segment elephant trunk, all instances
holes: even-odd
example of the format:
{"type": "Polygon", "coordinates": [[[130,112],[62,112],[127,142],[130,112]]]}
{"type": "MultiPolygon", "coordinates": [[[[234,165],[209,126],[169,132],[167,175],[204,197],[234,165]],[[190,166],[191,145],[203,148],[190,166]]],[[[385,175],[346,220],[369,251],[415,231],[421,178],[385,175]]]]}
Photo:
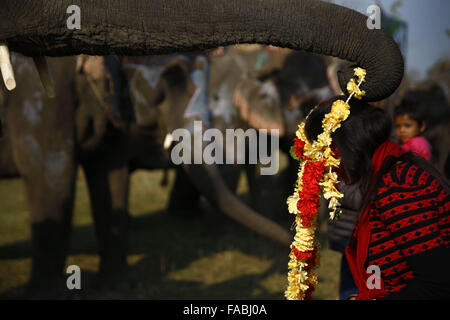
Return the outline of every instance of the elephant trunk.
{"type": "MultiPolygon", "coordinates": [[[[11,49],[30,55],[70,55],[82,53],[100,55],[114,54],[143,55],[200,50],[238,43],[254,43],[269,44],[333,56],[353,62],[367,70],[366,82],[360,88],[366,91],[366,101],[375,101],[388,97],[399,85],[403,75],[403,60],[397,45],[384,30],[367,28],[367,17],[350,9],[317,0],[254,0],[250,1],[234,0],[164,0],[156,1],[138,0],[132,1],[78,0],[79,11],[68,15],[67,11],[73,0],[61,0],[56,3],[50,0],[32,1],[4,0],[2,6],[0,21],[0,42],[7,42],[11,49]],[[80,28],[72,28],[69,22],[78,15],[80,28]]],[[[352,70],[348,68],[342,73],[341,84],[346,84],[349,77],[353,76],[352,70]]]]}
{"type": "Polygon", "coordinates": [[[228,188],[224,182],[215,165],[184,165],[184,168],[191,180],[198,189],[207,199],[207,200],[225,214],[236,221],[257,233],[285,247],[289,247],[292,240],[292,235],[278,224],[262,216],[250,208],[238,199],[228,188]]]}

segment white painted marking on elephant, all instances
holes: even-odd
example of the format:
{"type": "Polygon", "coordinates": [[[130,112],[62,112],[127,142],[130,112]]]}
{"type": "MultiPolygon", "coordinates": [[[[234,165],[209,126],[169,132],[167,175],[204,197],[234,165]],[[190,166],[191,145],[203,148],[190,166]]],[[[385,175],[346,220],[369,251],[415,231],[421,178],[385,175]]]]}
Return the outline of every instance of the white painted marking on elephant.
{"type": "Polygon", "coordinates": [[[277,96],[278,94],[277,88],[273,82],[274,81],[265,81],[261,87],[260,92],[260,93],[264,93],[270,96],[277,96]]]}
{"type": "Polygon", "coordinates": [[[50,187],[57,187],[59,179],[63,176],[64,170],[65,170],[68,159],[67,153],[62,150],[60,151],[51,151],[46,153],[44,172],[48,183],[50,187]]]}
{"type": "Polygon", "coordinates": [[[17,57],[15,54],[14,57],[13,61],[14,65],[14,69],[18,76],[24,73],[31,73],[35,71],[34,67],[34,63],[30,60],[23,57],[17,57]]]}
{"type": "Polygon", "coordinates": [[[207,94],[208,90],[208,63],[205,58],[200,56],[195,59],[200,62],[204,64],[204,69],[197,69],[190,73],[191,78],[195,86],[197,87],[194,93],[189,102],[184,114],[184,117],[188,118],[195,117],[200,117],[200,120],[210,123],[210,111],[208,105],[208,98],[207,94]]]}
{"type": "Polygon", "coordinates": [[[139,89],[140,87],[138,84],[142,78],[150,88],[149,90],[155,89],[159,80],[160,75],[163,70],[163,66],[156,65],[151,67],[143,65],[133,64],[128,64],[124,67],[127,69],[132,70],[132,76],[129,81],[130,87],[131,98],[133,102],[133,107],[135,112],[136,120],[137,124],[145,124],[148,119],[148,111],[152,106],[148,100],[143,92],[139,89]]]}
{"type": "MultiPolygon", "coordinates": [[[[270,80],[264,82],[259,91],[260,96],[266,96],[266,99],[274,101],[279,101],[279,97],[278,90],[274,82],[270,80]]],[[[274,102],[273,106],[277,106],[276,105],[274,102]]]]}
{"type": "Polygon", "coordinates": [[[32,125],[36,125],[37,124],[41,121],[41,117],[40,114],[43,108],[42,93],[38,91],[33,94],[33,95],[31,99],[26,99],[23,103],[23,112],[25,117],[32,125]]]}
{"type": "Polygon", "coordinates": [[[192,96],[186,109],[183,117],[189,118],[199,116],[202,121],[208,121],[209,117],[209,112],[206,91],[203,84],[198,82],[207,81],[204,77],[203,72],[199,70],[195,70],[191,75],[197,88],[192,96]]]}
{"type": "Polygon", "coordinates": [[[69,158],[65,151],[50,151],[45,154],[45,158],[42,157],[41,149],[37,140],[31,135],[25,135],[19,137],[19,142],[23,149],[27,153],[27,158],[30,162],[32,166],[36,169],[40,170],[44,176],[48,185],[53,188],[57,186],[60,178],[63,177],[66,166],[69,158]]]}
{"type": "Polygon", "coordinates": [[[138,73],[142,75],[143,79],[147,82],[148,85],[154,89],[156,86],[158,82],[160,75],[164,68],[164,66],[162,65],[155,65],[150,67],[150,66],[134,64],[127,64],[125,68],[135,69],[137,72],[133,75],[133,79],[132,80],[136,81],[135,77],[136,77],[138,73]]]}
{"type": "Polygon", "coordinates": [[[34,96],[36,104],[36,108],[38,111],[42,111],[43,109],[43,103],[42,96],[42,92],[38,91],[34,93],[34,96]]]}
{"type": "Polygon", "coordinates": [[[237,110],[233,103],[233,92],[229,88],[228,84],[224,82],[219,88],[216,94],[210,98],[209,108],[210,107],[213,118],[221,118],[227,125],[231,123],[233,117],[237,117],[237,110]]]}
{"type": "Polygon", "coordinates": [[[19,136],[19,142],[28,155],[28,158],[34,166],[38,168],[40,167],[42,162],[39,144],[35,138],[33,136],[29,135],[19,136]]]}
{"type": "Polygon", "coordinates": [[[23,112],[26,119],[33,125],[35,125],[40,122],[40,116],[36,109],[34,108],[33,103],[31,100],[27,99],[25,99],[23,103],[23,112]]]}

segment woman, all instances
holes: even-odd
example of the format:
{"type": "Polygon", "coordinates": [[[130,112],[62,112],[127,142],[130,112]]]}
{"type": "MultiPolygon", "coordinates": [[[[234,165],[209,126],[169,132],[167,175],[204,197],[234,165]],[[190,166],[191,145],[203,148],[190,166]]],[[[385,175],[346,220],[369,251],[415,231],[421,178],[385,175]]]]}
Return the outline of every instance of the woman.
{"type": "MultiPolygon", "coordinates": [[[[341,158],[342,173],[345,183],[350,185],[358,182],[365,196],[354,232],[346,249],[346,256],[359,292],[355,299],[439,299],[450,298],[450,207],[449,184],[441,174],[423,159],[411,153],[403,153],[398,145],[389,141],[392,125],[390,120],[383,110],[369,105],[360,100],[352,99],[349,103],[351,107],[350,115],[331,136],[341,158]],[[371,272],[367,272],[369,265],[380,269],[379,285],[371,283],[373,276],[371,272]]],[[[311,113],[306,121],[305,132],[309,141],[314,141],[322,131],[322,120],[325,114],[330,113],[332,102],[343,97],[337,97],[323,102],[311,113]]]]}

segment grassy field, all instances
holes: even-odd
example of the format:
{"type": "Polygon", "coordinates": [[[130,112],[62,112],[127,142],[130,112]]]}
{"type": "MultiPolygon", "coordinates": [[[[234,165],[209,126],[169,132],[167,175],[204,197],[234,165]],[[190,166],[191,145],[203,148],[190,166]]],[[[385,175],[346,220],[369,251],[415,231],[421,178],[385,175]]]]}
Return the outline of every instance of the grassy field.
{"type": "MultiPolygon", "coordinates": [[[[75,264],[81,267],[83,288],[79,296],[84,299],[283,299],[286,286],[288,251],[249,231],[212,209],[206,202],[202,202],[203,216],[189,219],[170,216],[165,210],[170,188],[175,172],[169,172],[170,182],[168,187],[161,187],[159,183],[162,177],[162,171],[139,171],[132,175],[130,207],[132,217],[131,248],[128,258],[130,272],[137,281],[135,286],[114,290],[99,289],[94,285],[99,261],[96,251],[96,242],[90,212],[85,180],[80,170],[78,179],[70,254],[66,265],[75,264]]],[[[27,298],[25,286],[29,278],[31,258],[30,227],[22,179],[0,180],[0,299],[27,298]]],[[[315,299],[337,299],[340,254],[327,249],[326,241],[322,240],[321,264],[318,270],[320,283],[314,295],[315,299]]],[[[239,196],[246,201],[246,183],[243,177],[239,187],[239,196]]],[[[326,222],[321,229],[326,232],[326,222]]]]}

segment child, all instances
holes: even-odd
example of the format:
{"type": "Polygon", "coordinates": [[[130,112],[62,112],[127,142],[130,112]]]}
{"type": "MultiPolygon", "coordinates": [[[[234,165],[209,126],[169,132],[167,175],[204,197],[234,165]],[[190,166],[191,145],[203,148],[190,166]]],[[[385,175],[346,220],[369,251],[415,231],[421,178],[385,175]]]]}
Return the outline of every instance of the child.
{"type": "Polygon", "coordinates": [[[427,140],[421,135],[426,129],[426,125],[424,117],[421,115],[413,101],[409,100],[403,100],[401,104],[396,107],[394,113],[394,117],[395,133],[400,141],[402,150],[406,152],[410,151],[424,158],[429,161],[431,160],[431,146],[427,140]]]}

